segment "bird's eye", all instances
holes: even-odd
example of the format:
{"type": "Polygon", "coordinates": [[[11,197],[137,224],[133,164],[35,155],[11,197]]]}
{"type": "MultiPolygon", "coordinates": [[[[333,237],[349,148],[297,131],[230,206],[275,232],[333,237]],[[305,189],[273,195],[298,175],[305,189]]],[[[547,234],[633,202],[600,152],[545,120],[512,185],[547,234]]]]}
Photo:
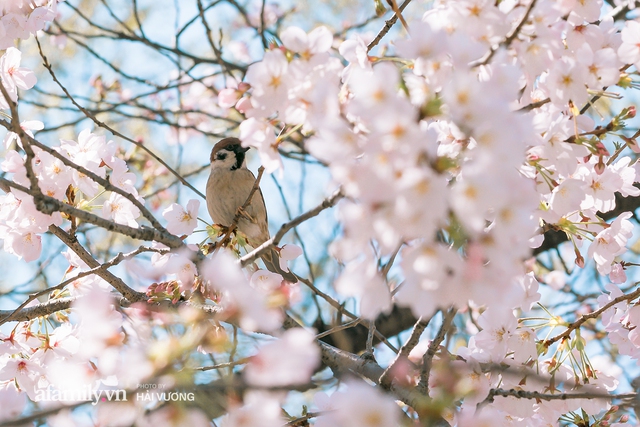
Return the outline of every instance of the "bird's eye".
{"type": "Polygon", "coordinates": [[[219,160],[225,160],[227,156],[227,154],[226,153],[222,153],[220,152],[216,154],[216,159],[219,160]]]}

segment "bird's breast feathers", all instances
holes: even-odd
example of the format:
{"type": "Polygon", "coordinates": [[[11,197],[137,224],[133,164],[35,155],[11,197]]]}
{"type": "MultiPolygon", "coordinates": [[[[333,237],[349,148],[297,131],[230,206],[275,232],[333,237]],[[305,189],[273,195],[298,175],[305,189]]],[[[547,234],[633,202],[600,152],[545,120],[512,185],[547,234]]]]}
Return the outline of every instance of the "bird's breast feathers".
{"type": "MultiPolygon", "coordinates": [[[[231,225],[239,207],[244,205],[255,183],[255,178],[252,172],[244,168],[234,170],[212,170],[207,185],[207,200],[213,201],[208,204],[210,214],[214,222],[227,226],[231,225]]],[[[266,211],[262,195],[258,189],[254,194],[250,203],[238,223],[238,228],[249,237],[251,243],[261,243],[269,238],[267,223],[266,211]]]]}

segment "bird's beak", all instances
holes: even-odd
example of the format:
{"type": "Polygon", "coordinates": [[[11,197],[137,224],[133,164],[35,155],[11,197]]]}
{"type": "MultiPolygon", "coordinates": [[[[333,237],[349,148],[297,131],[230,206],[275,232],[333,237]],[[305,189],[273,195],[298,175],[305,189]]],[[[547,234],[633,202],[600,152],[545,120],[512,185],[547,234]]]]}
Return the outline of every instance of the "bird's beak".
{"type": "Polygon", "coordinates": [[[236,152],[240,152],[245,153],[251,148],[249,147],[238,146],[238,149],[237,147],[236,152]]]}

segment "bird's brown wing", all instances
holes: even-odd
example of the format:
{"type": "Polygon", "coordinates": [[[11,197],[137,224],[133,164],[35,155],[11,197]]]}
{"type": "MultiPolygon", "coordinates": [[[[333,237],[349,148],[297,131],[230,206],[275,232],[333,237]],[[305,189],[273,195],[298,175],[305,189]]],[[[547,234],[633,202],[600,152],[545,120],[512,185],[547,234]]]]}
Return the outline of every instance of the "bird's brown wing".
{"type": "MultiPolygon", "coordinates": [[[[246,215],[243,215],[238,223],[239,230],[249,237],[249,244],[255,248],[270,238],[268,227],[268,218],[263,195],[259,187],[253,195],[250,203],[245,210],[246,215]]],[[[239,179],[245,180],[251,180],[252,184],[244,196],[243,203],[247,200],[256,178],[250,170],[246,169],[237,172],[243,172],[239,175],[239,179]]]]}

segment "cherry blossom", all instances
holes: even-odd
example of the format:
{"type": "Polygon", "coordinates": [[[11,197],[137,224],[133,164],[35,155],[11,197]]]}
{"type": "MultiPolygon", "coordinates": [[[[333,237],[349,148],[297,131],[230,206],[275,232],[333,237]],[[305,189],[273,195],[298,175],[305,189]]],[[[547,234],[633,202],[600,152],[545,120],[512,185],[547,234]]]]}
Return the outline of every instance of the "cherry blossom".
{"type": "Polygon", "coordinates": [[[8,381],[0,386],[0,402],[5,409],[1,415],[0,413],[0,421],[8,420],[16,417],[22,413],[26,406],[27,402],[27,398],[26,394],[19,391],[16,387],[15,383],[8,381]]]}
{"type": "Polygon", "coordinates": [[[109,199],[104,202],[102,212],[103,216],[109,219],[113,219],[117,223],[127,225],[134,228],[138,227],[136,220],[140,215],[140,211],[132,202],[121,195],[116,193],[111,193],[109,199]]]}
{"type": "Polygon", "coordinates": [[[228,414],[221,421],[221,427],[240,427],[258,425],[266,427],[279,427],[283,425],[284,420],[281,414],[281,408],[278,400],[271,396],[254,392],[247,397],[243,406],[232,407],[228,414]]]}
{"type": "Polygon", "coordinates": [[[640,59],[640,47],[638,44],[640,41],[640,22],[633,20],[625,22],[625,26],[621,32],[622,43],[617,52],[619,57],[622,62],[636,64],[640,59]]]}
{"type": "Polygon", "coordinates": [[[399,424],[399,409],[395,402],[376,389],[364,383],[348,380],[345,391],[337,391],[330,396],[328,404],[331,409],[320,414],[315,426],[322,427],[334,426],[341,427],[353,426],[362,427],[390,426],[399,424]]]}
{"type": "Polygon", "coordinates": [[[292,244],[285,244],[281,249],[279,254],[280,256],[280,266],[283,270],[288,271],[288,261],[291,261],[299,257],[303,252],[302,248],[296,245],[292,244]]]}
{"type": "Polygon", "coordinates": [[[275,307],[268,306],[267,293],[259,288],[252,287],[242,272],[236,264],[233,256],[226,252],[221,252],[205,262],[201,270],[201,274],[208,282],[211,291],[220,291],[224,293],[223,304],[229,315],[238,314],[240,318],[240,325],[248,330],[260,330],[271,331],[280,326],[282,322],[282,312],[275,307]]]}
{"type": "MultiPolygon", "coordinates": [[[[17,102],[17,89],[27,90],[33,87],[37,81],[34,73],[29,69],[24,67],[20,67],[21,57],[21,53],[17,48],[9,47],[0,59],[0,75],[2,78],[3,84],[10,96],[12,101],[17,102]]],[[[1,21],[4,23],[6,15],[1,21]]]]}
{"type": "Polygon", "coordinates": [[[623,213],[608,227],[596,235],[594,240],[589,247],[588,253],[590,257],[594,257],[599,273],[605,275],[611,273],[611,265],[615,257],[626,252],[626,242],[631,236],[633,229],[633,225],[627,220],[631,217],[631,213],[623,213]]]}
{"type": "Polygon", "coordinates": [[[187,202],[186,210],[180,204],[174,203],[163,211],[163,217],[168,221],[167,226],[167,230],[172,233],[178,235],[187,235],[192,234],[197,225],[197,219],[200,203],[198,200],[192,199],[187,202]]]}
{"type": "MultiPolygon", "coordinates": [[[[44,128],[44,124],[40,121],[36,120],[32,120],[28,121],[24,121],[20,123],[21,128],[25,131],[26,134],[32,137],[34,136],[31,130],[41,130],[44,128]]],[[[8,132],[4,139],[4,145],[6,149],[9,149],[12,142],[16,141],[17,145],[21,147],[22,143],[19,139],[17,134],[13,132],[8,132]]]]}
{"type": "Polygon", "coordinates": [[[8,358],[0,359],[0,381],[14,380],[17,384],[21,391],[25,391],[31,400],[35,400],[35,394],[38,387],[38,383],[45,373],[45,369],[38,363],[26,358],[19,357],[17,358],[8,358]]]}
{"type": "Polygon", "coordinates": [[[316,54],[327,52],[330,48],[333,40],[333,36],[327,27],[321,26],[315,29],[308,34],[298,27],[292,26],[284,30],[280,36],[283,43],[286,48],[296,53],[300,54],[304,58],[308,58],[316,54]]]}
{"type": "Polygon", "coordinates": [[[320,361],[320,351],[314,341],[314,335],[301,328],[295,328],[287,331],[276,341],[262,346],[256,355],[252,357],[245,371],[247,383],[257,386],[272,387],[299,384],[304,384],[310,381],[312,373],[320,361]]]}
{"type": "MultiPolygon", "coordinates": [[[[304,323],[317,313],[317,325],[345,328],[344,308],[367,321],[406,307],[428,327],[409,359],[391,365],[378,346],[367,347],[367,357],[347,369],[367,379],[322,382],[332,396],[316,393],[316,426],[382,426],[399,424],[403,410],[409,417],[440,416],[456,426],[512,425],[551,426],[571,416],[591,418],[574,424],[626,425],[607,399],[519,399],[531,393],[618,393],[618,382],[593,363],[594,351],[640,359],[640,310],[634,288],[633,217],[622,198],[639,196],[636,157],[639,147],[628,123],[636,117],[628,97],[640,64],[640,23],[621,16],[631,3],[575,0],[533,1],[437,0],[404,31],[382,33],[371,51],[367,44],[376,34],[358,34],[358,25],[334,34],[324,25],[307,32],[296,26],[280,26],[283,13],[276,5],[250,6],[240,15],[263,40],[235,40],[227,47],[226,34],[218,40],[221,50],[185,72],[174,71],[155,87],[164,88],[145,100],[126,81],[109,82],[106,75],[92,78],[92,87],[106,104],[121,99],[132,110],[150,99],[157,104],[141,118],[160,126],[169,123],[168,140],[195,147],[201,136],[238,134],[244,146],[255,148],[267,173],[278,171],[288,183],[299,173],[288,166],[300,158],[325,171],[330,189],[339,188],[344,199],[334,207],[338,225],[329,245],[329,260],[306,252],[310,275],[293,288],[280,275],[241,264],[234,238],[211,246],[206,242],[169,250],[170,236],[159,226],[154,235],[168,244],[139,245],[124,268],[110,264],[96,275],[75,276],[138,244],[122,237],[107,249],[91,244],[107,231],[67,213],[44,214],[34,181],[41,192],[73,208],[100,214],[109,221],[147,231],[146,219],[161,212],[168,232],[183,237],[195,232],[200,201],[176,202],[183,196],[164,182],[170,171],[145,150],[152,144],[138,134],[127,139],[122,152],[116,143],[88,129],[46,151],[7,132],[2,177],[27,189],[0,194],[0,234],[4,250],[29,263],[39,259],[46,245],[67,234],[70,240],[57,278],[72,282],[31,305],[73,307],[18,326],[0,337],[0,405],[11,406],[11,417],[19,416],[39,386],[77,387],[110,374],[134,383],[159,374],[174,386],[205,378],[191,372],[205,350],[213,361],[232,346],[231,369],[248,387],[239,401],[228,395],[222,426],[279,426],[292,422],[282,412],[308,396],[289,395],[284,387],[309,383],[319,365],[320,351],[313,332],[300,328],[281,330],[288,314],[304,323]],[[311,314],[291,296],[312,282],[319,312],[311,314]],[[609,275],[604,293],[576,278],[594,264],[597,278],[609,275]],[[411,406],[416,385],[428,387],[429,400],[411,406]],[[148,293],[141,294],[112,291],[117,280],[148,293]],[[90,174],[104,178],[128,195],[106,190],[90,174]],[[388,365],[396,378],[388,385],[378,378],[388,365]],[[149,207],[144,224],[134,200],[149,207]],[[441,321],[445,340],[434,339],[441,321]],[[250,389],[284,388],[271,394],[250,389]],[[497,387],[511,396],[489,395],[497,387]],[[360,371],[373,366],[374,377],[360,371]],[[558,245],[550,236],[569,241],[558,245]]],[[[56,0],[0,2],[0,44],[8,48],[0,60],[0,74],[12,100],[36,84],[35,73],[20,66],[22,52],[11,46],[45,27],[56,15],[56,0]]],[[[131,405],[116,418],[117,409],[104,406],[96,422],[148,425],[209,425],[201,410],[169,404],[153,408],[131,405]]],[[[22,130],[44,130],[36,109],[21,109],[22,130]]],[[[282,270],[303,251],[298,246],[286,243],[279,251],[282,270]]],[[[46,422],[71,425],[76,419],[64,412],[46,422]]],[[[128,235],[124,227],[108,227],[112,236],[128,235]]],[[[358,358],[341,349],[333,354],[358,358]]],[[[323,358],[335,373],[342,370],[323,358]]]]}
{"type": "Polygon", "coordinates": [[[279,50],[273,50],[266,53],[262,61],[249,67],[247,74],[247,82],[251,84],[252,88],[252,104],[254,108],[251,113],[263,117],[268,116],[277,110],[281,110],[287,99],[289,87],[291,83],[287,74],[288,66],[288,62],[283,52],[279,50]]]}

